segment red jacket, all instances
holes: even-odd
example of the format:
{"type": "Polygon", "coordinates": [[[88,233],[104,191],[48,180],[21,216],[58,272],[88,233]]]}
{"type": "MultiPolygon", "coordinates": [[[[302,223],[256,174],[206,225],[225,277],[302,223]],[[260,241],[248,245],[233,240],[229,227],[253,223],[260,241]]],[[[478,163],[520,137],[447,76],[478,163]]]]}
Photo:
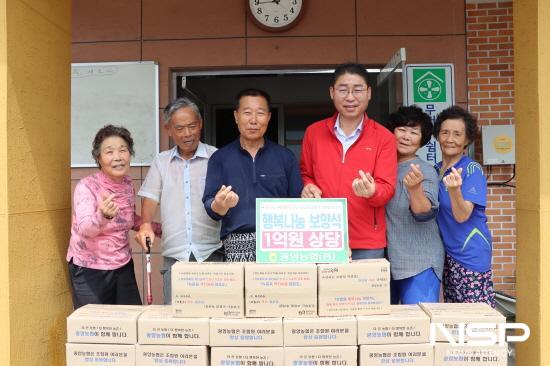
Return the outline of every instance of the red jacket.
{"type": "Polygon", "coordinates": [[[347,198],[349,242],[351,249],[377,249],[386,247],[386,239],[385,204],[393,197],[397,176],[397,162],[396,141],[394,135],[385,128],[365,115],[362,131],[360,135],[343,157],[343,148],[334,131],[337,113],[330,118],[319,121],[309,126],[306,130],[303,142],[301,161],[301,172],[304,186],[310,183],[317,185],[321,189],[323,198],[347,198]],[[353,180],[359,176],[359,169],[369,173],[374,177],[376,185],[375,194],[369,198],[357,197],[353,191],[352,184],[353,180]]]}

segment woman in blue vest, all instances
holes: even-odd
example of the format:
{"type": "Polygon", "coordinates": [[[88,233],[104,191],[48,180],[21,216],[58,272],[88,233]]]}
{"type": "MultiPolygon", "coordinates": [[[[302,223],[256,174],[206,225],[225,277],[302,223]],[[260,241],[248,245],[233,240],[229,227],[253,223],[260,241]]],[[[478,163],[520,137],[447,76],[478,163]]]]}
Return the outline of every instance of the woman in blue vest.
{"type": "Polygon", "coordinates": [[[465,148],[474,141],[478,130],[476,120],[469,112],[458,106],[453,106],[444,110],[438,115],[434,128],[434,135],[440,144],[442,153],[442,161],[436,165],[440,177],[439,192],[440,205],[437,219],[446,251],[445,267],[443,276],[444,296],[446,302],[484,302],[494,307],[495,303],[492,279],[491,263],[492,255],[492,240],[485,213],[487,194],[487,183],[481,165],[464,155],[465,148]]]}

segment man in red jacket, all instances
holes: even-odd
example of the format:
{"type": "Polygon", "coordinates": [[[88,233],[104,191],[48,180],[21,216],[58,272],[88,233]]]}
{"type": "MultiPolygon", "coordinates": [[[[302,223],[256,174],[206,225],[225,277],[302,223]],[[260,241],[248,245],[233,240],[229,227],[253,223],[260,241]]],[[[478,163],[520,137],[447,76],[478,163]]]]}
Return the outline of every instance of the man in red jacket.
{"type": "Polygon", "coordinates": [[[371,91],[366,70],[362,65],[351,63],[339,65],[335,70],[330,88],[330,94],[337,112],[332,117],[316,122],[307,128],[303,141],[301,163],[301,172],[304,185],[302,192],[302,198],[347,198],[349,241],[353,259],[383,258],[386,241],[385,204],[393,197],[397,176],[396,140],[394,136],[385,128],[367,116],[365,112],[371,97],[371,91]]]}

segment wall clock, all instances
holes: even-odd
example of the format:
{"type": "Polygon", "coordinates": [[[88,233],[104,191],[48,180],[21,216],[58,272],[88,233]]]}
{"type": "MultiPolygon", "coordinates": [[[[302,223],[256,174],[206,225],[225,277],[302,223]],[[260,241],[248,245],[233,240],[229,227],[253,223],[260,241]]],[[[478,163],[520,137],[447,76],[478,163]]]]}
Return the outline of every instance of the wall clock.
{"type": "Polygon", "coordinates": [[[304,8],[306,0],[245,0],[247,3],[247,11],[252,21],[261,28],[268,31],[284,31],[296,25],[304,13],[304,8]]]}

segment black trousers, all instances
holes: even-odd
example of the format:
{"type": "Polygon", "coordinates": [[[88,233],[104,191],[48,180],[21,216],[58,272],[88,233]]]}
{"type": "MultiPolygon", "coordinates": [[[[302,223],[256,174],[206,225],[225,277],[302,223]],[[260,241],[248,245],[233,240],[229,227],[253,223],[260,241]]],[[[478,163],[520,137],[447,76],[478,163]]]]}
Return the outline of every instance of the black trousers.
{"type": "Polygon", "coordinates": [[[87,304],[113,304],[142,305],[140,295],[135,276],[133,260],[130,260],[127,264],[120,268],[113,270],[100,270],[83,267],[74,264],[71,259],[68,265],[71,282],[74,310],[87,304]]]}

